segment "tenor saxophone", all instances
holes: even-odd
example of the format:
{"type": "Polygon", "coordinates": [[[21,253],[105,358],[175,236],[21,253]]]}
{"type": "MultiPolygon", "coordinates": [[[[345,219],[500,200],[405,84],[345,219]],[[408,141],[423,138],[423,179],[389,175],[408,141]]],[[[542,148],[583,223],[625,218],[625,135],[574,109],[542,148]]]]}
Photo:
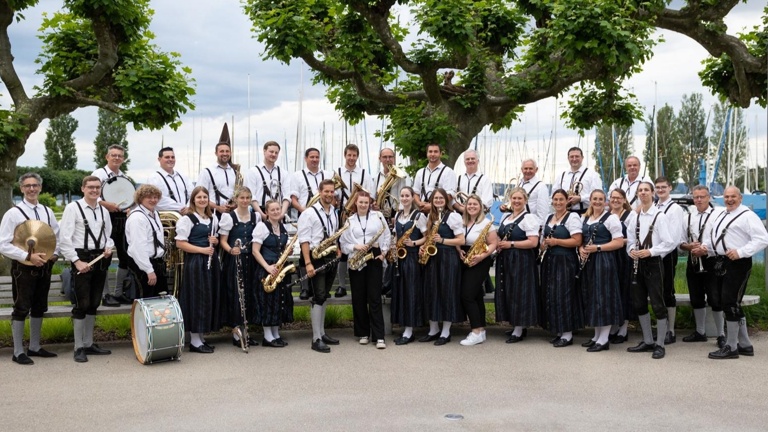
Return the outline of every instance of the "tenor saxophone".
{"type": "Polygon", "coordinates": [[[431,256],[435,256],[437,253],[437,248],[434,239],[434,235],[437,234],[440,225],[442,221],[442,214],[439,214],[439,217],[435,220],[433,224],[428,231],[424,245],[424,252],[419,258],[419,264],[426,265],[429,260],[431,256]]]}
{"type": "Polygon", "coordinates": [[[382,226],[366,245],[367,247],[365,251],[356,250],[355,252],[348,257],[348,268],[351,270],[358,271],[365,267],[367,261],[374,258],[373,252],[368,252],[380,237],[388,226],[384,220],[380,218],[382,226]]]}
{"type": "Polygon", "coordinates": [[[345,231],[349,228],[349,221],[346,221],[343,227],[335,233],[327,238],[320,242],[317,247],[312,250],[312,258],[317,260],[337,250],[336,242],[341,235],[345,231]]]}
{"type": "Polygon", "coordinates": [[[470,266],[472,261],[475,256],[485,253],[488,249],[488,246],[486,242],[487,236],[493,224],[494,218],[491,214],[491,219],[489,223],[485,226],[472,246],[467,253],[464,260],[464,265],[470,266]]]}
{"type": "Polygon", "coordinates": [[[264,278],[262,280],[263,288],[266,293],[270,293],[274,291],[288,273],[295,271],[295,265],[293,264],[286,265],[288,259],[293,251],[295,243],[298,238],[298,234],[296,234],[288,243],[281,254],[277,261],[274,265],[277,270],[277,275],[274,276],[269,274],[264,278]]]}

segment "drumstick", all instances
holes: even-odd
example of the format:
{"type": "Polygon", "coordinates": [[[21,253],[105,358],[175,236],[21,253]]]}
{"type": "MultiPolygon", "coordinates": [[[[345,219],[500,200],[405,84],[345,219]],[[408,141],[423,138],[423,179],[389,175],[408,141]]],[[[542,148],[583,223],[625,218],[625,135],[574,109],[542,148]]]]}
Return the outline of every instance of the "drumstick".
{"type": "MultiPolygon", "coordinates": [[[[88,267],[92,266],[94,264],[103,258],[104,258],[105,254],[104,255],[104,252],[88,263],[87,264],[88,267]]],[[[78,271],[78,276],[81,272],[78,271]]]]}

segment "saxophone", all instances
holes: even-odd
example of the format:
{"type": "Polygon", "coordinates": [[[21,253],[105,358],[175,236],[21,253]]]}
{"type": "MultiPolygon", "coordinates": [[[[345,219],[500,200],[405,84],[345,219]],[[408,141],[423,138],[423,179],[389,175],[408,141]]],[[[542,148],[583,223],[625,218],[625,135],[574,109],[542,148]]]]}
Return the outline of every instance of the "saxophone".
{"type": "Polygon", "coordinates": [[[380,217],[380,221],[382,226],[372,238],[366,244],[366,251],[355,250],[348,258],[348,266],[349,270],[358,271],[365,267],[367,261],[374,258],[373,252],[368,252],[378,240],[388,226],[386,222],[380,217]]]}
{"type": "Polygon", "coordinates": [[[345,231],[349,228],[349,221],[346,221],[343,227],[335,233],[320,242],[317,247],[313,249],[311,254],[313,259],[317,260],[337,250],[336,242],[341,235],[345,231]]]}
{"type": "Polygon", "coordinates": [[[428,232],[426,237],[426,241],[423,246],[424,246],[424,252],[419,258],[419,264],[426,265],[430,257],[437,255],[437,248],[434,239],[434,235],[437,234],[439,227],[442,222],[443,214],[442,216],[442,212],[430,228],[428,232]]]}
{"type": "Polygon", "coordinates": [[[409,239],[416,226],[416,222],[414,219],[412,226],[407,230],[403,234],[403,235],[397,238],[395,243],[395,247],[390,248],[389,252],[387,257],[389,262],[393,262],[397,259],[404,259],[407,255],[407,250],[405,247],[405,241],[409,239]]]}
{"type": "Polygon", "coordinates": [[[295,243],[298,238],[298,234],[296,234],[288,243],[275,264],[274,265],[277,269],[278,272],[276,276],[269,274],[264,278],[262,280],[263,288],[266,293],[272,293],[282,281],[288,273],[295,271],[295,265],[293,264],[285,265],[294,248],[295,243]]]}
{"type": "Polygon", "coordinates": [[[494,218],[491,214],[491,219],[489,223],[483,228],[477,239],[467,253],[464,260],[464,265],[470,266],[472,261],[474,257],[480,254],[487,252],[488,248],[486,241],[488,233],[493,224],[494,218]]]}

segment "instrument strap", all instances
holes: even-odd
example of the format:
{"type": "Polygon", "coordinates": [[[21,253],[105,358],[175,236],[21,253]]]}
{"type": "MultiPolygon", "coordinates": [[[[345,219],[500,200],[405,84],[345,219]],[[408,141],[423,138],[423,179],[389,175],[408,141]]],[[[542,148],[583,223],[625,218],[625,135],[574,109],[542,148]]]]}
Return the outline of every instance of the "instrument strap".
{"type": "MultiPolygon", "coordinates": [[[[102,219],[102,224],[101,228],[99,232],[99,236],[100,237],[96,238],[91,229],[88,221],[83,210],[78,201],[75,202],[82,216],[85,230],[84,243],[83,249],[88,250],[87,244],[89,235],[94,242],[95,249],[98,249],[100,245],[101,240],[104,235],[105,231],[105,227],[104,212],[103,208],[100,204],[99,206],[102,219]]],[[[95,210],[89,207],[94,213],[94,219],[96,215],[95,210]]]]}
{"type": "MultiPolygon", "coordinates": [[[[208,172],[211,182],[213,188],[216,196],[217,198],[217,203],[219,202],[219,198],[224,198],[225,202],[229,200],[229,198],[219,191],[214,180],[211,170],[208,168],[206,168],[207,173],[208,172]]],[[[226,174],[226,168],[225,170],[225,176],[226,174]]]]}

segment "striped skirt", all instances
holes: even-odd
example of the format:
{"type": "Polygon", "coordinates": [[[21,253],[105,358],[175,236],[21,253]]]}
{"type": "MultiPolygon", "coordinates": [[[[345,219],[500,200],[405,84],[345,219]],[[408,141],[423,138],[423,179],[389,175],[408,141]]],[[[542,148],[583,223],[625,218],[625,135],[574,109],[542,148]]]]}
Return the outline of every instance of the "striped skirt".
{"type": "Polygon", "coordinates": [[[585,325],[595,327],[623,324],[624,316],[622,310],[622,300],[619,285],[618,268],[616,264],[616,255],[612,253],[592,253],[581,274],[580,280],[585,320],[585,325]]]}
{"type": "Polygon", "coordinates": [[[542,326],[554,333],[560,334],[577,330],[583,327],[583,316],[581,296],[576,282],[575,275],[578,264],[577,254],[573,251],[567,255],[561,254],[547,253],[541,266],[541,287],[543,303],[541,309],[543,313],[542,326]]]}
{"type": "Polygon", "coordinates": [[[218,282],[220,273],[215,257],[212,263],[210,271],[207,267],[208,255],[185,253],[182,281],[179,296],[179,303],[183,314],[185,330],[195,333],[203,333],[220,330],[221,326],[219,308],[220,303],[218,282]]]}
{"type": "Polygon", "coordinates": [[[424,293],[422,274],[423,267],[418,264],[418,247],[407,248],[407,256],[398,262],[394,274],[395,274],[392,292],[391,309],[391,323],[404,326],[415,327],[424,325],[426,321],[424,293]]]}
{"type": "Polygon", "coordinates": [[[453,247],[446,247],[438,246],[438,253],[430,259],[424,269],[424,296],[427,309],[427,318],[432,321],[464,322],[465,318],[460,298],[461,266],[458,251],[453,247]]]}
{"type": "Polygon", "coordinates": [[[536,261],[537,255],[533,249],[508,249],[502,251],[496,259],[496,289],[495,294],[496,322],[506,321],[515,326],[533,326],[539,324],[538,315],[539,306],[538,279],[536,261]]]}

